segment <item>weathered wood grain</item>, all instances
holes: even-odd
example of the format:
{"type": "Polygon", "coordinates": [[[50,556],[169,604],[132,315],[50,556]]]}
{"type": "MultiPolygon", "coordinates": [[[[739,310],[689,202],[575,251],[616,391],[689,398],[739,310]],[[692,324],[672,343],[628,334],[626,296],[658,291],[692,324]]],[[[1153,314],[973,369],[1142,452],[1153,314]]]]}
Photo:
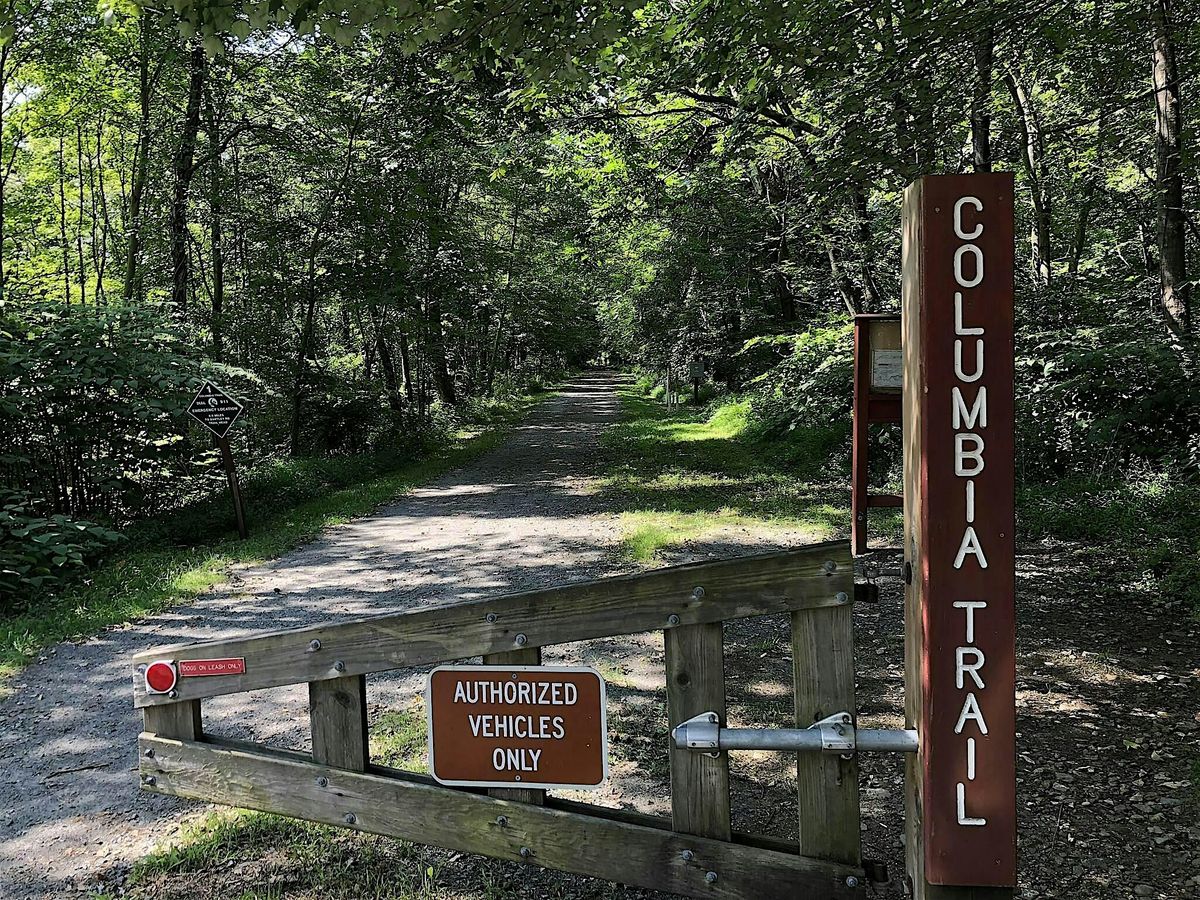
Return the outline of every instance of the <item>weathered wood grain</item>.
{"type": "MultiPolygon", "coordinates": [[[[178,699],[193,699],[460,659],[518,649],[657,630],[674,614],[684,626],[811,608],[836,606],[834,581],[825,569],[826,560],[848,558],[845,542],[827,542],[789,551],[671,568],[358,621],[264,634],[241,639],[156,648],[137,655],[132,664],[164,658],[179,660],[244,656],[245,674],[179,680],[178,699]],[[701,597],[693,591],[698,586],[705,588],[701,597]]],[[[150,695],[135,681],[135,705],[141,707],[171,702],[161,695],[150,695]]]]}
{"type": "Polygon", "coordinates": [[[143,727],[145,731],[163,736],[182,740],[197,741],[202,737],[202,723],[201,702],[197,700],[185,700],[143,709],[143,727]]]}
{"type": "Polygon", "coordinates": [[[220,744],[183,742],[142,734],[141,773],[156,780],[146,788],[161,793],[303,818],[446,848],[604,878],[611,881],[699,897],[768,900],[808,896],[832,900],[863,897],[865,880],[859,868],[550,808],[511,802],[482,795],[369,773],[357,773],[271,755],[226,748],[220,744]],[[853,875],[859,887],[849,888],[845,880],[853,875]]]}
{"type": "MultiPolygon", "coordinates": [[[[722,623],[670,627],[665,632],[665,661],[669,724],[670,729],[691,717],[707,711],[715,712],[723,726],[726,712],[722,623]]],[[[674,831],[729,841],[731,834],[728,755],[723,753],[715,757],[675,747],[670,741],[671,798],[674,831]]]]}
{"type": "MultiPolygon", "coordinates": [[[[807,727],[832,713],[847,711],[853,716],[855,709],[854,657],[852,629],[852,602],[846,601],[840,608],[799,611],[792,615],[794,690],[797,727],[807,727]]],[[[858,769],[857,758],[811,752],[798,754],[797,777],[800,852],[804,855],[856,865],[861,863],[858,769]]],[[[837,569],[831,577],[836,590],[853,597],[853,566],[848,554],[836,558],[837,569]]]]}
{"type": "Polygon", "coordinates": [[[362,772],[366,770],[369,760],[366,688],[364,675],[353,675],[326,681],[313,682],[309,684],[311,734],[313,759],[320,764],[362,772]]]}
{"type": "MultiPolygon", "coordinates": [[[[541,664],[541,648],[533,647],[485,655],[482,662],[487,665],[510,666],[536,666],[541,664]]],[[[545,803],[546,793],[545,789],[525,788],[495,788],[487,790],[490,796],[511,801],[541,805],[545,803]]]]}

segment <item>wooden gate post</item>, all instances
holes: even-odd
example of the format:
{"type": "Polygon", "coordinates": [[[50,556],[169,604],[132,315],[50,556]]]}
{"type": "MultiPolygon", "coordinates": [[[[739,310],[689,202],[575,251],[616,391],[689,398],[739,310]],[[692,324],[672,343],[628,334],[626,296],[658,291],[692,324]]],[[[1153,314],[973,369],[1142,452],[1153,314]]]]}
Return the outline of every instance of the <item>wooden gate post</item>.
{"type": "MultiPolygon", "coordinates": [[[[832,714],[844,711],[855,715],[855,687],[852,612],[854,590],[853,563],[848,551],[832,553],[825,564],[827,592],[842,601],[838,607],[796,611],[792,615],[792,633],[796,727],[805,728],[832,714]]],[[[803,855],[855,865],[861,864],[858,758],[803,751],[797,758],[797,791],[799,826],[799,852],[803,855]]]]}
{"type": "Polygon", "coordinates": [[[915,900],[999,900],[1013,896],[1016,860],[1015,787],[1015,634],[1013,376],[1013,176],[1008,173],[924,177],[906,188],[902,213],[903,249],[906,694],[907,727],[919,730],[920,749],[907,763],[906,796],[907,868],[915,900]]]}
{"type": "Polygon", "coordinates": [[[314,761],[321,764],[361,772],[366,771],[369,761],[368,718],[365,678],[362,674],[309,682],[309,697],[312,752],[314,761]]]}
{"type": "MultiPolygon", "coordinates": [[[[486,665],[511,666],[525,665],[532,666],[541,665],[541,647],[533,647],[500,652],[492,654],[486,654],[481,658],[486,665]]],[[[537,805],[545,805],[546,790],[533,788],[490,788],[487,793],[493,797],[537,805]]]]}
{"type": "MultiPolygon", "coordinates": [[[[724,728],[726,709],[723,658],[723,623],[683,625],[667,629],[664,634],[669,726],[671,730],[685,720],[705,712],[715,712],[724,728]]],[[[671,741],[670,758],[672,818],[675,831],[728,841],[731,837],[731,821],[728,766],[728,754],[720,753],[715,757],[675,747],[671,741]]]]}

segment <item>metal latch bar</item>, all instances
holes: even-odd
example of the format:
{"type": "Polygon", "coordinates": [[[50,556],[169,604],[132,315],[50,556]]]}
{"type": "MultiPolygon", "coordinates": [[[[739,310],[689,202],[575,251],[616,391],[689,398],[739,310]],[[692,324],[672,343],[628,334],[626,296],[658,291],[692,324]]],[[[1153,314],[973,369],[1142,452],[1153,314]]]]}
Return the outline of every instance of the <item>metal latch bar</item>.
{"type": "Polygon", "coordinates": [[[672,733],[677,748],[711,753],[730,750],[814,751],[841,754],[863,751],[916,752],[919,743],[917,731],[909,729],[856,729],[848,712],[841,712],[827,717],[804,729],[721,728],[716,712],[706,712],[691,718],[677,726],[672,733]]]}

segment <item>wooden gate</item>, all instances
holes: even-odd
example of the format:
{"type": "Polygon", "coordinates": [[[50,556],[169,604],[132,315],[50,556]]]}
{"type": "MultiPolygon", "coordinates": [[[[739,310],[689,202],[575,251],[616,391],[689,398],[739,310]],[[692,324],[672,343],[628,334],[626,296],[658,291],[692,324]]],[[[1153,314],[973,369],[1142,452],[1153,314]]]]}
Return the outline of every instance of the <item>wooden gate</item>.
{"type": "Polygon", "coordinates": [[[141,783],[145,790],[285,815],[684,895],[737,898],[846,898],[863,896],[866,884],[861,860],[857,761],[853,755],[800,753],[797,776],[798,843],[732,831],[727,754],[709,755],[676,748],[663,733],[663,752],[670,754],[672,818],[666,819],[564,800],[533,789],[468,789],[443,787],[424,775],[373,765],[368,748],[366,675],[482,656],[487,664],[538,664],[541,647],[663,629],[670,726],[712,710],[725,722],[723,622],[784,612],[791,615],[796,720],[800,728],[855,705],[851,613],[855,590],[849,544],[837,541],[779,553],[679,567],[350,622],[263,634],[242,639],[163,647],[137,655],[133,663],[135,705],[143,710],[145,728],[139,739],[141,783]],[[201,725],[201,702],[209,697],[301,683],[309,684],[312,753],[303,753],[206,736],[201,725]],[[168,694],[146,689],[146,667],[165,659],[184,672],[189,661],[230,660],[219,677],[180,677],[168,694]]]}

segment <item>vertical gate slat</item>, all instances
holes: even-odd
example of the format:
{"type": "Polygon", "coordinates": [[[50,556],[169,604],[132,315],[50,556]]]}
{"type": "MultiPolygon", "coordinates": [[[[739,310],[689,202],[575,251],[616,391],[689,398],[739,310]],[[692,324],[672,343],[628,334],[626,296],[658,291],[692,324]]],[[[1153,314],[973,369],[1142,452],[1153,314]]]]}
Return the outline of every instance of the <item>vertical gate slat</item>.
{"type": "Polygon", "coordinates": [[[366,770],[369,760],[365,675],[352,675],[309,683],[310,715],[313,759],[320,764],[361,772],[366,770]]]}
{"type": "MultiPolygon", "coordinates": [[[[677,626],[665,631],[665,659],[669,720],[670,729],[691,717],[707,711],[717,712],[721,725],[725,724],[726,704],[723,659],[723,623],[677,626]]],[[[673,830],[723,840],[731,839],[731,830],[728,759],[724,752],[715,758],[702,753],[675,748],[671,741],[670,762],[673,830]]]]}
{"type": "MultiPolygon", "coordinates": [[[[792,616],[794,687],[797,726],[803,728],[840,710],[855,713],[852,619],[852,603],[843,606],[796,612],[792,616]]],[[[797,776],[799,823],[799,850],[802,855],[855,865],[861,864],[858,759],[817,752],[798,753],[797,776]]],[[[848,557],[839,561],[839,574],[829,578],[831,592],[845,591],[852,597],[853,585],[852,564],[848,557]]]]}
{"type": "Polygon", "coordinates": [[[143,727],[144,731],[179,740],[196,741],[202,739],[201,700],[183,700],[172,704],[143,707],[143,727]]]}
{"type": "MultiPolygon", "coordinates": [[[[485,655],[482,662],[486,665],[516,666],[527,665],[534,666],[541,665],[541,648],[534,647],[511,650],[485,655]]],[[[488,794],[493,797],[541,806],[544,805],[546,793],[544,789],[520,788],[493,788],[488,790],[488,794]]]]}

